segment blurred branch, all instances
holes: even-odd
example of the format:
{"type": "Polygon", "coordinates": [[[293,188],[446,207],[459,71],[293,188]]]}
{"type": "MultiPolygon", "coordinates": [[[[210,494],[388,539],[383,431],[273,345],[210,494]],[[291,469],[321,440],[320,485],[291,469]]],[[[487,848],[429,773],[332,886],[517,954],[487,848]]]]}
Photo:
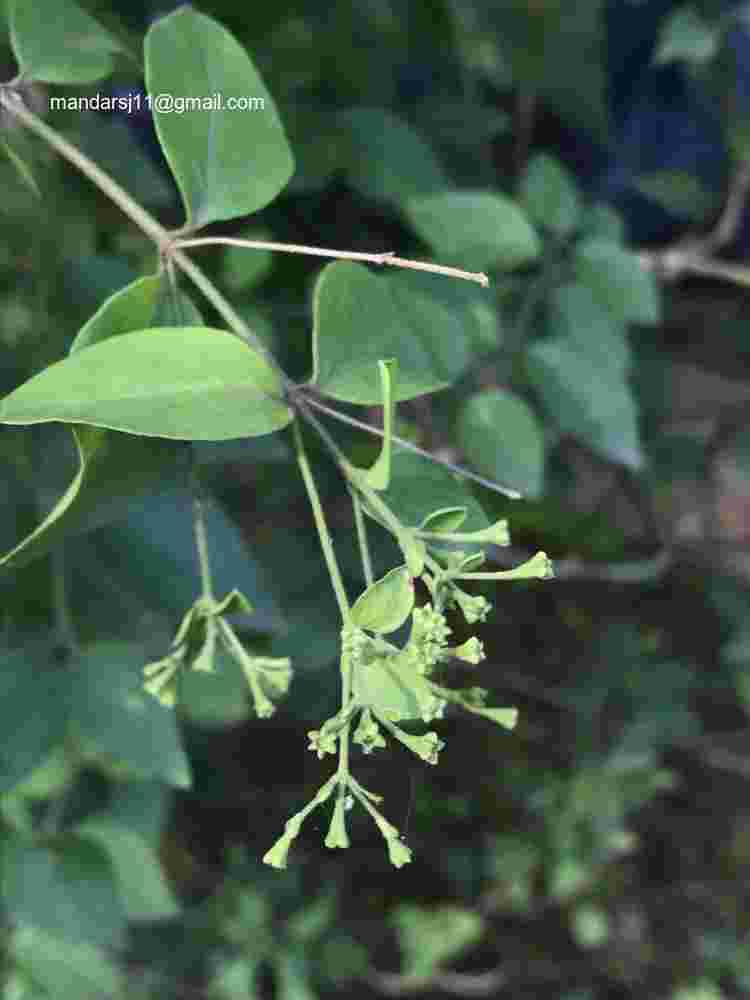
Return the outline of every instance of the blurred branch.
{"type": "Polygon", "coordinates": [[[389,973],[370,972],[367,977],[370,985],[388,996],[396,997],[419,993],[429,990],[438,989],[450,994],[467,998],[492,996],[506,985],[507,977],[499,968],[475,974],[440,971],[428,978],[389,973]]]}
{"type": "Polygon", "coordinates": [[[750,270],[744,267],[724,263],[715,259],[714,255],[732,241],[740,224],[750,187],[750,160],[739,164],[731,181],[727,198],[721,215],[713,229],[708,233],[701,236],[689,236],[669,247],[651,251],[641,251],[638,257],[643,268],[654,273],[663,281],[674,281],[686,274],[693,274],[724,279],[740,285],[750,285],[750,270]]]}

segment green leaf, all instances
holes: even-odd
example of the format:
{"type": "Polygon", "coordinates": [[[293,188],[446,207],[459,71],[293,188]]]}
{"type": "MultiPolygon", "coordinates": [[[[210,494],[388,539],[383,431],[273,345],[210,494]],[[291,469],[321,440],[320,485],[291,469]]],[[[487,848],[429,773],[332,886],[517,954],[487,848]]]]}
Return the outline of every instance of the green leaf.
{"type": "Polygon", "coordinates": [[[457,426],[458,442],[473,465],[489,478],[505,483],[534,498],[542,494],[544,478],[544,441],[537,418],[525,402],[514,394],[497,389],[490,389],[475,394],[467,399],[460,412],[457,426]]]}
{"type": "Polygon", "coordinates": [[[415,674],[411,676],[399,671],[394,664],[393,657],[383,657],[364,663],[357,664],[353,676],[353,690],[360,704],[371,708],[377,715],[394,721],[422,719],[422,707],[418,695],[417,684],[426,687],[424,679],[415,674]]]}
{"type": "Polygon", "coordinates": [[[140,644],[114,640],[96,642],[83,651],[76,669],[73,703],[71,715],[75,733],[81,742],[83,753],[104,757],[105,762],[128,769],[135,777],[160,779],[181,788],[189,788],[191,784],[190,767],[182,745],[174,714],[165,709],[142,689],[143,650],[140,644]]]}
{"type": "Polygon", "coordinates": [[[71,692],[70,675],[54,665],[49,644],[39,641],[4,654],[0,659],[0,701],[3,738],[0,753],[0,795],[8,792],[34,771],[64,739],[70,710],[71,692]]]}
{"type": "Polygon", "coordinates": [[[425,342],[425,333],[417,323],[410,323],[403,300],[396,302],[393,278],[373,275],[364,265],[344,261],[326,265],[318,279],[314,294],[313,373],[311,381],[323,392],[340,400],[367,405],[376,405],[382,402],[382,390],[376,364],[380,359],[394,357],[398,362],[398,382],[394,401],[408,399],[446,387],[447,382],[437,367],[425,342]]]}
{"type": "Polygon", "coordinates": [[[313,380],[319,379],[320,388],[335,398],[366,405],[379,405],[383,399],[376,364],[382,358],[395,358],[398,363],[398,383],[394,396],[394,402],[444,388],[472,363],[478,352],[496,347],[499,338],[494,315],[488,318],[486,297],[481,289],[439,275],[405,272],[377,276],[361,265],[345,262],[328,265],[319,276],[315,297],[313,349],[314,367],[313,380]]]}
{"type": "Polygon", "coordinates": [[[622,373],[609,367],[603,359],[588,358],[563,339],[557,337],[532,344],[527,355],[528,375],[546,409],[561,431],[575,435],[598,452],[615,461],[635,469],[640,468],[643,461],[639,437],[637,412],[632,393],[622,373]]]}
{"type": "Polygon", "coordinates": [[[637,179],[637,187],[645,195],[655,201],[668,212],[694,222],[700,222],[715,211],[717,204],[717,196],[705,188],[697,177],[685,171],[674,170],[642,175],[637,179]]]}
{"type": "Polygon", "coordinates": [[[0,557],[0,570],[14,570],[49,552],[51,548],[62,540],[97,528],[121,515],[133,501],[151,492],[161,490],[174,472],[177,459],[173,443],[157,439],[145,439],[82,425],[71,428],[78,455],[79,469],[65,492],[46,517],[15,547],[0,557]]]}
{"type": "Polygon", "coordinates": [[[50,844],[33,845],[19,840],[7,846],[4,860],[4,898],[10,916],[15,920],[72,942],[88,942],[111,947],[120,943],[126,928],[126,915],[117,896],[111,864],[104,850],[93,842],[66,833],[50,844]]]}
{"type": "Polygon", "coordinates": [[[368,485],[374,490],[386,490],[390,481],[392,430],[393,418],[395,406],[393,396],[393,383],[395,379],[397,364],[394,359],[387,361],[379,361],[378,366],[381,378],[383,398],[383,428],[384,434],[380,453],[375,463],[364,472],[364,477],[368,485]]]}
{"type": "Polygon", "coordinates": [[[268,433],[288,425],[293,415],[281,398],[280,380],[261,355],[228,332],[201,327],[162,327],[133,332],[102,341],[46,368],[0,402],[0,423],[29,424],[56,421],[84,423],[140,435],[181,439],[218,440],[268,433]]]}
{"type": "Polygon", "coordinates": [[[439,967],[456,958],[481,940],[485,927],[483,917],[474,910],[452,905],[444,905],[431,909],[405,903],[397,908],[392,918],[398,932],[399,944],[404,957],[404,975],[416,978],[428,978],[435,974],[439,967]]]}
{"type": "Polygon", "coordinates": [[[14,54],[24,77],[31,80],[62,84],[81,84],[94,82],[110,75],[114,66],[114,56],[123,46],[94,19],[71,0],[56,0],[52,7],[43,0],[14,0],[10,7],[10,39],[14,54]]]}
{"type": "MultiPolygon", "coordinates": [[[[10,945],[14,964],[27,973],[29,978],[44,991],[44,1000],[100,1000],[104,997],[115,997],[121,995],[122,977],[115,963],[105,950],[82,940],[64,939],[61,935],[49,933],[37,927],[22,924],[13,934],[10,945]]],[[[20,1000],[41,1000],[41,993],[20,993],[20,1000]]]]}
{"type": "Polygon", "coordinates": [[[386,502],[402,523],[409,525],[420,524],[429,513],[437,509],[461,507],[467,510],[466,530],[477,530],[488,527],[490,523],[484,510],[465,479],[422,456],[400,449],[396,446],[392,461],[391,483],[383,496],[386,502]]]}
{"type": "Polygon", "coordinates": [[[279,1000],[316,1000],[319,994],[313,988],[311,975],[307,966],[307,962],[302,953],[280,950],[277,955],[275,963],[276,975],[276,995],[279,1000]]]}
{"type": "Polygon", "coordinates": [[[660,35],[653,61],[654,65],[662,65],[676,61],[684,61],[690,64],[701,65],[711,60],[717,52],[720,43],[722,30],[720,25],[712,26],[701,16],[692,3],[687,3],[672,11],[662,24],[660,35]]]}
{"type": "Polygon", "coordinates": [[[294,169],[293,157],[272,99],[247,53],[231,34],[216,21],[185,6],[160,19],[149,29],[145,41],[145,70],[147,91],[153,98],[167,94],[176,98],[199,98],[209,102],[207,106],[187,106],[177,113],[154,109],[154,120],[159,139],[184,201],[188,227],[197,228],[216,221],[254,213],[272,201],[287,184],[294,169]],[[252,109],[226,106],[228,102],[240,103],[250,98],[263,102],[252,109]],[[212,109],[210,102],[218,94],[224,105],[221,109],[212,109]]]}
{"type": "Polygon", "coordinates": [[[462,525],[466,519],[467,511],[465,507],[449,507],[439,509],[425,517],[419,526],[421,530],[436,533],[448,533],[457,531],[462,525]]]}
{"type": "Polygon", "coordinates": [[[76,827],[76,833],[84,838],[95,841],[107,852],[114,869],[119,896],[122,901],[128,920],[158,920],[176,916],[180,911],[163,873],[157,853],[139,833],[126,827],[105,813],[88,818],[76,827]]]}
{"type": "Polygon", "coordinates": [[[455,191],[440,193],[408,201],[405,206],[406,216],[416,232],[442,260],[459,263],[462,268],[470,270],[515,269],[537,258],[542,250],[540,240],[518,204],[501,193],[477,191],[455,191]]]}
{"type": "Polygon", "coordinates": [[[548,310],[548,326],[551,333],[563,339],[578,352],[593,361],[624,376],[630,367],[631,353],[627,337],[627,330],[625,321],[616,317],[597,299],[588,285],[578,283],[564,285],[555,289],[550,298],[548,310]]]}
{"type": "Polygon", "coordinates": [[[601,202],[595,202],[588,210],[584,217],[584,230],[588,236],[600,238],[619,244],[625,241],[625,226],[621,215],[608,204],[601,202]]]}
{"type": "MultiPolygon", "coordinates": [[[[160,494],[148,496],[132,507],[125,519],[103,528],[80,540],[75,547],[78,557],[73,565],[89,586],[81,594],[89,606],[88,615],[95,606],[97,622],[113,603],[117,608],[119,618],[132,603],[151,619],[157,614],[179,621],[200,591],[201,583],[193,536],[192,500],[188,490],[167,486],[160,494]]],[[[235,585],[250,597],[255,608],[252,616],[238,624],[260,631],[283,630],[284,624],[268,577],[260,568],[237,526],[219,502],[209,499],[203,507],[215,588],[219,594],[235,585]]]]}
{"type": "Polygon", "coordinates": [[[386,634],[394,631],[402,625],[412,612],[414,604],[414,588],[410,573],[405,565],[393,569],[379,580],[374,582],[357,600],[351,608],[351,621],[360,628],[375,632],[386,634]]]}
{"type": "Polygon", "coordinates": [[[559,236],[564,237],[570,235],[578,225],[581,212],[580,198],[575,181],[556,159],[545,154],[536,154],[529,162],[521,184],[520,199],[527,213],[534,223],[550,230],[559,236]]]}
{"type": "Polygon", "coordinates": [[[69,352],[71,354],[109,338],[147,328],[170,326],[180,327],[205,325],[202,317],[191,298],[171,283],[165,271],[136,279],[112,293],[84,325],[73,340],[69,352]]]}
{"type": "Polygon", "coordinates": [[[615,318],[636,323],[653,325],[659,323],[661,312],[659,292],[654,276],[641,266],[637,255],[610,240],[592,238],[583,241],[576,248],[574,267],[578,280],[589,287],[597,300],[611,312],[615,318]]]}
{"type": "MultiPolygon", "coordinates": [[[[0,560],[0,568],[16,568],[44,554],[62,539],[91,530],[120,516],[132,502],[150,491],[161,491],[180,467],[185,454],[183,446],[156,438],[141,438],[80,424],[70,428],[77,451],[78,469],[69,486],[41,523],[0,560]]],[[[148,326],[161,314],[165,323],[170,322],[172,313],[199,317],[190,300],[180,292],[175,298],[164,276],[155,275],[139,279],[109,297],[78,333],[70,348],[71,355],[84,348],[112,337],[148,326]]]]}
{"type": "Polygon", "coordinates": [[[400,204],[408,199],[446,189],[451,185],[429,146],[410,126],[387,110],[376,108],[358,108],[338,114],[337,121],[343,133],[347,177],[350,183],[368,197],[400,204]]]}

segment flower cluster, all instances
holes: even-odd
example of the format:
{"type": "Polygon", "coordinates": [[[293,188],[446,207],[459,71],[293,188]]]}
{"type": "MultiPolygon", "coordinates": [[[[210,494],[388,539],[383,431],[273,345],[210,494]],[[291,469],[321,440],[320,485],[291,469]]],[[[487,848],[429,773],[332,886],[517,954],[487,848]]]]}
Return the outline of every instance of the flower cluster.
{"type": "Polygon", "coordinates": [[[213,601],[203,596],[196,601],[183,618],[167,656],[143,667],[145,689],[167,707],[174,707],[177,701],[179,682],[184,671],[189,669],[214,673],[217,642],[239,664],[247,680],[257,715],[265,719],[275,712],[275,702],[287,692],[293,675],[289,658],[276,658],[251,655],[243,646],[224,615],[239,612],[252,613],[252,606],[242,594],[234,590],[220,601],[213,601]]]}

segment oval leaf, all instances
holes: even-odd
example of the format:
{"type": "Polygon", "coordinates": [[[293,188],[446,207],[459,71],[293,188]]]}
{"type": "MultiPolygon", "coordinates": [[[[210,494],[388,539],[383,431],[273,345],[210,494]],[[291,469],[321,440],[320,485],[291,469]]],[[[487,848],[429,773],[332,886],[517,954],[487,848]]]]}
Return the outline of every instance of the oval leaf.
{"type": "Polygon", "coordinates": [[[342,137],[347,161],[347,175],[351,184],[367,196],[399,204],[409,198],[421,196],[448,188],[450,184],[429,146],[409,125],[385,109],[371,108],[357,108],[340,114],[336,119],[342,128],[342,137]]]}
{"type": "Polygon", "coordinates": [[[428,531],[434,533],[449,533],[457,531],[462,525],[466,519],[467,515],[467,511],[466,507],[448,507],[436,510],[425,518],[419,526],[422,531],[428,531]]]}
{"type": "Polygon", "coordinates": [[[467,400],[460,413],[458,421],[458,440],[469,459],[476,468],[492,479],[508,484],[533,497],[538,497],[542,493],[544,472],[544,446],[541,430],[534,414],[523,400],[511,393],[491,388],[476,394],[467,400]]]}
{"type": "Polygon", "coordinates": [[[405,565],[393,569],[380,579],[372,584],[357,600],[351,610],[351,620],[360,628],[379,633],[390,633],[399,628],[406,620],[411,613],[414,605],[414,589],[409,571],[405,565]]]}
{"type": "Polygon", "coordinates": [[[80,84],[94,82],[110,75],[114,66],[114,54],[122,48],[118,41],[95,20],[72,0],[56,0],[52,6],[44,0],[15,0],[9,12],[11,44],[23,76],[32,80],[63,84],[80,84]]]}
{"type": "Polygon", "coordinates": [[[379,405],[383,399],[378,364],[382,358],[396,358],[398,365],[398,374],[394,402],[408,399],[446,387],[448,371],[430,342],[434,332],[420,301],[397,276],[376,276],[361,264],[342,261],[325,266],[318,280],[314,292],[313,370],[312,381],[321,391],[339,400],[366,405],[379,405]]]}
{"type": "Polygon", "coordinates": [[[544,154],[538,154],[530,160],[521,185],[520,197],[525,209],[536,224],[543,226],[562,237],[569,235],[577,226],[581,212],[581,205],[577,188],[571,176],[555,158],[544,154]]]}
{"type": "Polygon", "coordinates": [[[354,676],[354,692],[360,703],[372,708],[377,714],[393,720],[416,719],[421,718],[422,710],[414,687],[409,684],[407,678],[394,669],[388,658],[378,658],[367,664],[359,664],[354,676]]]}
{"type": "Polygon", "coordinates": [[[63,741],[68,723],[70,696],[70,674],[54,668],[47,643],[38,643],[7,653],[0,658],[0,698],[2,727],[4,735],[0,760],[0,794],[5,794],[33,772],[42,761],[63,741]]]}
{"type": "Polygon", "coordinates": [[[598,452],[615,461],[636,469],[642,466],[643,458],[640,443],[636,405],[624,373],[607,365],[603,358],[587,358],[562,338],[556,337],[534,343],[528,350],[527,367],[529,377],[545,407],[561,431],[579,437],[598,452]]]}
{"type": "Polygon", "coordinates": [[[405,212],[417,234],[441,257],[454,261],[461,261],[461,266],[468,269],[486,270],[495,268],[512,269],[527,263],[536,258],[541,250],[540,240],[520,207],[507,196],[494,192],[470,191],[450,191],[410,200],[406,203],[405,212]]]}
{"type": "Polygon", "coordinates": [[[109,947],[119,944],[126,930],[126,916],[116,891],[112,866],[104,850],[96,844],[83,838],[66,834],[49,844],[35,844],[19,841],[9,846],[5,861],[4,899],[12,918],[69,940],[93,942],[109,947]]]}
{"type": "Polygon", "coordinates": [[[287,184],[294,170],[293,156],[272,99],[245,50],[227,30],[211,18],[185,6],[155,22],[145,39],[145,67],[147,91],[154,99],[165,96],[196,102],[177,112],[154,108],[154,119],[158,137],[182,195],[189,228],[197,228],[211,222],[251,214],[266,206],[287,184]],[[222,108],[212,107],[217,97],[224,103],[222,108]],[[255,104],[246,106],[249,97],[255,104]]]}
{"type": "Polygon", "coordinates": [[[610,240],[593,238],[583,241],[576,249],[574,266],[578,280],[589,287],[597,300],[617,318],[635,323],[655,325],[660,322],[661,314],[660,294],[654,274],[644,269],[639,262],[638,255],[610,240]]]}
{"type": "Polygon", "coordinates": [[[192,440],[220,440],[264,434],[288,425],[293,415],[281,398],[280,380],[262,356],[230,333],[205,327],[161,328],[132,332],[100,342],[46,368],[0,402],[0,423],[29,424],[53,421],[84,423],[139,435],[192,440]]]}
{"type": "Polygon", "coordinates": [[[96,642],[83,652],[77,665],[71,716],[75,731],[85,753],[103,757],[105,761],[125,768],[138,778],[157,778],[177,787],[190,788],[192,780],[189,763],[181,744],[180,735],[174,713],[165,709],[142,689],[143,648],[135,643],[111,640],[96,642]]]}

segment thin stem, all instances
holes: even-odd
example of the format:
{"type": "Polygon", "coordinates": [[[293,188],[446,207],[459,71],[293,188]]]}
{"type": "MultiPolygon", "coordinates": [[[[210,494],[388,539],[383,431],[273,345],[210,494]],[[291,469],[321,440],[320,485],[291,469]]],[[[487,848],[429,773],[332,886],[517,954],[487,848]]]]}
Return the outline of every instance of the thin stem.
{"type": "Polygon", "coordinates": [[[347,623],[349,616],[349,605],[333,546],[320,499],[310,467],[298,423],[295,419],[292,424],[298,462],[312,509],[320,541],[343,622],[347,623]]]}
{"type": "Polygon", "coordinates": [[[392,252],[369,253],[332,250],[325,248],[265,241],[248,240],[230,237],[203,237],[191,239],[178,239],[174,245],[179,249],[220,244],[252,249],[265,250],[349,260],[357,260],[378,265],[387,265],[439,274],[464,280],[474,281],[484,287],[488,287],[490,281],[485,273],[473,272],[447,266],[401,258],[392,252]]]}
{"type": "Polygon", "coordinates": [[[361,559],[366,583],[367,587],[371,586],[374,581],[373,572],[367,536],[366,525],[362,510],[362,506],[356,490],[350,488],[350,494],[352,501],[361,559]]]}
{"type": "Polygon", "coordinates": [[[232,329],[264,356],[279,374],[287,387],[290,383],[274,358],[215,286],[189,257],[175,249],[174,236],[145,210],[112,178],[72,144],[28,109],[19,95],[6,87],[0,89],[0,105],[76,167],[86,176],[148,237],[156,244],[162,256],[175,262],[203,294],[232,329]]]}
{"type": "Polygon", "coordinates": [[[52,596],[56,628],[59,638],[69,652],[75,653],[79,649],[78,640],[68,600],[67,573],[65,559],[64,546],[60,545],[51,552],[52,592],[52,596]]]}
{"type": "Polygon", "coordinates": [[[170,244],[171,238],[166,230],[146,211],[114,180],[84,154],[27,108],[19,94],[6,86],[0,89],[0,106],[17,119],[54,149],[64,158],[73,164],[110,198],[133,222],[163,250],[170,244]]]}
{"type": "Polygon", "coordinates": [[[195,465],[195,459],[193,458],[192,482],[193,500],[193,518],[194,530],[202,587],[202,596],[210,601],[214,600],[211,569],[210,564],[205,518],[205,507],[202,484],[200,483],[195,465]]]}
{"type": "MultiPolygon", "coordinates": [[[[522,499],[522,494],[516,490],[501,485],[478,475],[462,467],[436,456],[414,444],[393,434],[391,440],[399,446],[439,465],[458,475],[476,482],[484,487],[513,499],[522,499]]],[[[310,394],[303,397],[308,405],[344,423],[380,437],[384,437],[384,430],[347,415],[322,403],[310,394]]]]}

